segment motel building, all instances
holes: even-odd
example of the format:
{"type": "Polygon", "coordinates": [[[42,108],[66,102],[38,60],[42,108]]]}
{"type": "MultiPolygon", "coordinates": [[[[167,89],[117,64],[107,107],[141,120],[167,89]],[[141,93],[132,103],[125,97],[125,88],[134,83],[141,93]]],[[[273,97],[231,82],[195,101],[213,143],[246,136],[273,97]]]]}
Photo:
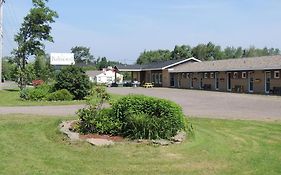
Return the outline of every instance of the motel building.
{"type": "Polygon", "coordinates": [[[145,65],[132,65],[118,66],[119,71],[131,72],[132,76],[132,81],[138,81],[142,84],[147,83],[152,83],[157,87],[164,87],[188,89],[208,90],[212,91],[231,92],[244,93],[267,94],[272,94],[281,95],[281,55],[277,56],[270,56],[246,58],[232,59],[212,61],[201,61],[195,58],[191,58],[179,60],[173,60],[161,62],[157,62],[145,65]]]}

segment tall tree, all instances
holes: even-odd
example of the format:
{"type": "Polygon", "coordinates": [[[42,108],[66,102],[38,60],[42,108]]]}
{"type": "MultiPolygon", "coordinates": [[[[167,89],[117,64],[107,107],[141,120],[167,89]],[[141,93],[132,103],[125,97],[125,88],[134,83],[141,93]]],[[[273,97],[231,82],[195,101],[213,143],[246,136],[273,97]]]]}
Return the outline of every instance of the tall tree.
{"type": "Polygon", "coordinates": [[[192,50],[190,46],[189,45],[185,45],[179,46],[177,44],[172,52],[172,59],[180,59],[189,58],[193,56],[192,54],[192,50]]]}
{"type": "Polygon", "coordinates": [[[224,51],[224,58],[226,59],[235,58],[235,56],[237,49],[234,47],[229,47],[229,46],[225,48],[224,51]]]}
{"type": "Polygon", "coordinates": [[[234,58],[241,58],[243,55],[243,51],[242,47],[238,47],[236,50],[234,58]]]}
{"type": "Polygon", "coordinates": [[[33,6],[25,17],[20,29],[20,30],[15,37],[15,41],[17,42],[18,46],[14,51],[15,56],[19,59],[18,63],[19,73],[19,85],[21,89],[25,87],[27,82],[27,73],[26,66],[28,58],[33,55],[37,56],[40,55],[44,55],[45,51],[44,50],[44,46],[45,46],[43,42],[46,41],[53,42],[53,38],[50,34],[52,29],[50,24],[55,22],[55,20],[58,16],[56,12],[47,7],[45,3],[49,0],[32,0],[33,6]]]}
{"type": "Polygon", "coordinates": [[[153,50],[149,51],[146,51],[146,50],[140,54],[140,55],[137,60],[137,64],[147,64],[152,62],[163,61],[169,60],[173,57],[171,57],[171,52],[169,50],[165,50],[159,49],[160,50],[151,51],[153,50]]]}
{"type": "Polygon", "coordinates": [[[71,48],[71,52],[74,54],[74,58],[76,63],[85,63],[87,65],[89,63],[94,61],[94,57],[93,56],[90,52],[90,48],[88,47],[80,46],[76,46],[71,48]]]}
{"type": "Polygon", "coordinates": [[[205,44],[199,44],[195,47],[193,47],[192,52],[193,56],[198,59],[203,60],[201,61],[207,60],[207,48],[205,44]]]}
{"type": "Polygon", "coordinates": [[[103,58],[98,58],[97,61],[96,65],[99,70],[104,69],[102,68],[106,68],[110,65],[109,64],[106,57],[101,57],[103,58]]]}
{"type": "Polygon", "coordinates": [[[54,71],[50,64],[49,59],[49,55],[39,55],[41,56],[36,56],[34,64],[34,68],[36,79],[41,79],[45,81],[46,81],[53,77],[54,75],[54,71]]]}

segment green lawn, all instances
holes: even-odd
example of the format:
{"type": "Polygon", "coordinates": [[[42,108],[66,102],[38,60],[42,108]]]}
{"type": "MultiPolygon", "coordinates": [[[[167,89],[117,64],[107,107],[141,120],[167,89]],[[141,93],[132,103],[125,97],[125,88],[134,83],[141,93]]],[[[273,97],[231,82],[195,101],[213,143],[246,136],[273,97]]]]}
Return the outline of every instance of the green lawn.
{"type": "MultiPolygon", "coordinates": [[[[27,101],[20,99],[18,90],[0,90],[0,106],[42,106],[49,105],[47,106],[56,105],[69,105],[80,104],[84,104],[85,102],[84,100],[76,101],[60,101],[56,102],[42,101],[36,102],[38,101],[27,101]]],[[[122,95],[112,94],[111,95],[110,93],[112,101],[113,100],[115,100],[123,96],[122,95]]]]}
{"type": "Polygon", "coordinates": [[[82,104],[86,102],[84,101],[60,101],[56,102],[42,101],[36,102],[38,101],[27,101],[20,99],[19,95],[19,91],[17,90],[0,90],[0,106],[37,106],[50,105],[67,105],[78,104],[82,104]]]}
{"type": "Polygon", "coordinates": [[[67,175],[72,174],[149,174],[204,174],[208,175],[213,174],[241,174],[268,175],[281,174],[281,122],[275,122],[233,121],[223,120],[202,119],[194,118],[191,119],[195,128],[195,138],[179,145],[174,145],[167,147],[152,146],[132,144],[127,145],[123,144],[119,144],[114,146],[101,148],[93,147],[86,143],[80,143],[70,144],[68,140],[58,131],[57,127],[61,119],[67,119],[65,118],[44,117],[12,115],[8,116],[0,116],[0,174],[63,174],[67,175]]]}

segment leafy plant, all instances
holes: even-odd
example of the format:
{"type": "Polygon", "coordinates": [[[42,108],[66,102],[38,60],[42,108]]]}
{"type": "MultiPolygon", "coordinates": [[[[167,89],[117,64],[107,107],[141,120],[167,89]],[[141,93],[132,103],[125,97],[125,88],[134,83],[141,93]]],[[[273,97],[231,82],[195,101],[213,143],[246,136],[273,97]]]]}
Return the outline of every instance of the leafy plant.
{"type": "Polygon", "coordinates": [[[109,95],[106,91],[105,87],[100,86],[96,86],[95,88],[90,91],[90,95],[86,98],[87,100],[87,107],[79,110],[77,113],[80,121],[79,123],[78,130],[82,133],[89,133],[108,134],[115,135],[119,133],[121,128],[121,124],[119,120],[115,118],[112,114],[112,110],[110,109],[103,109],[103,107],[104,103],[110,99],[109,95]]]}
{"type": "Polygon", "coordinates": [[[25,100],[29,100],[36,101],[45,100],[47,96],[50,92],[51,88],[51,86],[46,84],[42,84],[42,85],[37,86],[34,88],[24,88],[24,89],[20,91],[20,97],[25,100]]]}
{"type": "Polygon", "coordinates": [[[48,95],[47,95],[46,99],[49,101],[69,101],[73,99],[74,97],[68,90],[64,89],[60,90],[59,90],[55,92],[51,93],[48,95]]]}
{"type": "Polygon", "coordinates": [[[90,83],[89,78],[81,68],[73,66],[67,66],[69,67],[64,67],[58,75],[57,77],[57,81],[55,84],[55,88],[56,90],[67,89],[73,96],[74,94],[74,99],[79,100],[84,99],[89,93],[91,88],[91,84],[90,83]]]}
{"type": "Polygon", "coordinates": [[[175,135],[178,131],[187,129],[186,128],[185,118],[181,107],[174,102],[162,99],[140,95],[130,95],[122,98],[115,102],[112,107],[113,114],[118,120],[122,122],[121,134],[128,137],[135,138],[141,138],[154,139],[159,138],[168,139],[175,135]]]}
{"type": "Polygon", "coordinates": [[[92,108],[85,108],[80,110],[79,109],[78,115],[80,120],[78,128],[80,132],[85,134],[90,133],[105,134],[116,135],[120,132],[121,124],[120,122],[113,117],[112,116],[112,110],[110,109],[93,110],[92,108]]]}

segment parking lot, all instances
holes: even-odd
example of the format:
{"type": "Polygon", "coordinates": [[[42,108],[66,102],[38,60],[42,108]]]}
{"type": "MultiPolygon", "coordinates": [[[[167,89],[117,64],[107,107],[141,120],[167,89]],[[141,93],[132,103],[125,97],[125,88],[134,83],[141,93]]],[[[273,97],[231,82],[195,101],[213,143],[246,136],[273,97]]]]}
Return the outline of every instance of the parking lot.
{"type": "Polygon", "coordinates": [[[109,93],[122,94],[141,94],[163,98],[171,100],[177,103],[182,106],[185,114],[189,116],[197,117],[216,118],[238,119],[257,120],[268,120],[272,121],[277,120],[281,120],[281,96],[270,96],[262,95],[244,94],[230,93],[218,92],[195,90],[180,89],[162,88],[140,88],[108,88],[109,93]]]}

